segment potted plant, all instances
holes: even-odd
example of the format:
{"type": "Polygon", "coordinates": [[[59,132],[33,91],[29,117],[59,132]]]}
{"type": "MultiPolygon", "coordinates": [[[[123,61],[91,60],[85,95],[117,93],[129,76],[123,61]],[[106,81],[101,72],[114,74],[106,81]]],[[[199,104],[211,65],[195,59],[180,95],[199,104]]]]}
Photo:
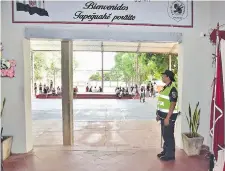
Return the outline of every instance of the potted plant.
{"type": "MultiPolygon", "coordinates": [[[[12,141],[12,136],[4,136],[2,135],[3,131],[3,127],[1,127],[1,139],[2,151],[0,152],[2,152],[1,156],[2,154],[2,159],[3,161],[9,157],[11,153],[12,141]]],[[[1,120],[2,118],[4,109],[6,100],[4,97],[3,102],[1,109],[1,120]]]]}
{"type": "Polygon", "coordinates": [[[199,108],[199,101],[196,105],[195,109],[193,113],[192,112],[192,111],[189,103],[189,113],[186,117],[189,127],[189,132],[187,133],[183,133],[182,136],[183,144],[183,148],[185,152],[188,156],[192,156],[199,155],[203,144],[204,139],[205,138],[198,134],[198,130],[200,122],[200,114],[201,110],[199,108]]]}

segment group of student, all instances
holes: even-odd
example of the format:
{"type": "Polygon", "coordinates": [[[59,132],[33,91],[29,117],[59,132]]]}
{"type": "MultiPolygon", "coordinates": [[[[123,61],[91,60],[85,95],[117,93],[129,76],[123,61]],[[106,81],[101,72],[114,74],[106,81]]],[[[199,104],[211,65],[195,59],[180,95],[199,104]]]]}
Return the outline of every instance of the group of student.
{"type": "Polygon", "coordinates": [[[137,83],[135,86],[131,86],[130,89],[128,87],[124,88],[120,87],[116,87],[115,91],[117,96],[120,98],[123,98],[121,97],[129,95],[136,96],[140,96],[140,101],[145,101],[145,97],[153,97],[153,98],[155,97],[157,92],[158,92],[157,88],[157,84],[155,82],[153,83],[150,82],[146,87],[144,86],[142,86],[138,87],[137,83]]]}
{"type": "Polygon", "coordinates": [[[140,91],[140,93],[138,93],[140,96],[140,102],[145,102],[145,98],[148,97],[154,97],[152,98],[156,97],[156,93],[158,92],[158,88],[156,83],[154,81],[153,85],[151,82],[145,87],[146,86],[141,86],[140,91]]]}
{"type": "Polygon", "coordinates": [[[116,96],[120,98],[123,98],[121,97],[126,96],[130,94],[128,88],[123,88],[125,87],[121,88],[123,87],[116,87],[115,92],[116,92],[116,96]]]}
{"type": "Polygon", "coordinates": [[[96,85],[93,89],[93,86],[90,86],[90,88],[87,84],[86,88],[86,92],[92,92],[96,93],[99,92],[103,92],[103,90],[101,86],[98,87],[98,89],[96,85]]]}
{"type": "Polygon", "coordinates": [[[34,83],[34,93],[36,97],[37,94],[39,89],[39,94],[48,94],[57,95],[61,94],[61,88],[58,86],[56,90],[53,86],[53,82],[51,79],[50,84],[48,87],[46,84],[42,85],[42,83],[39,83],[39,86],[37,86],[37,83],[34,83]]]}

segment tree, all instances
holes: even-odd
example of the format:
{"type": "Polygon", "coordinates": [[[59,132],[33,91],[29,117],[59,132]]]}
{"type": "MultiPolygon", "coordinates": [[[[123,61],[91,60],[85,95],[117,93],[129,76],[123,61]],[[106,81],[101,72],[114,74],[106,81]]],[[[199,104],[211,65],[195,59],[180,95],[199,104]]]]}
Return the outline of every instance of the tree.
{"type": "MultiPolygon", "coordinates": [[[[169,54],[148,54],[148,56],[150,64],[149,63],[150,68],[150,72],[152,76],[156,79],[161,79],[161,73],[165,71],[167,69],[169,69],[169,54]]],[[[176,76],[178,69],[178,58],[176,54],[171,54],[172,62],[172,69],[176,76]]]]}
{"type": "Polygon", "coordinates": [[[61,70],[61,58],[59,54],[60,53],[53,53],[52,57],[50,58],[49,59],[48,63],[45,69],[46,69],[47,73],[47,78],[54,81],[53,82],[53,84],[55,88],[56,80],[59,76],[59,74],[61,70]]]}
{"type": "Polygon", "coordinates": [[[96,73],[90,76],[89,80],[94,81],[100,81],[101,79],[101,74],[98,72],[96,72],[96,73]]]}
{"type": "MultiPolygon", "coordinates": [[[[165,71],[165,70],[169,68],[169,54],[162,54],[142,53],[138,54],[134,53],[118,53],[115,57],[115,67],[111,70],[112,80],[117,76],[117,78],[128,83],[132,81],[132,83],[136,76],[138,80],[137,80],[139,84],[143,83],[149,80],[150,75],[151,76],[155,79],[161,79],[161,73],[165,71]],[[137,60],[138,62],[138,71],[136,67],[137,65],[137,60]]],[[[175,75],[177,74],[177,55],[172,55],[172,64],[175,75]]]]}
{"type": "Polygon", "coordinates": [[[138,58],[138,81],[140,85],[142,83],[148,81],[150,74],[150,65],[148,57],[146,53],[143,53],[139,55],[138,58]]]}
{"type": "Polygon", "coordinates": [[[114,66],[110,72],[111,77],[111,81],[117,81],[117,88],[118,86],[119,81],[121,81],[122,74],[120,70],[115,66],[115,68],[114,66]]]}
{"type": "MultiPolygon", "coordinates": [[[[56,80],[60,78],[61,70],[61,53],[57,52],[53,52],[52,55],[49,55],[49,53],[34,52],[34,77],[35,81],[39,81],[43,80],[44,77],[47,76],[48,80],[53,80],[54,86],[56,85],[56,80]]],[[[74,58],[73,60],[73,70],[74,70],[78,67],[78,63],[74,58]]]]}
{"type": "MultiPolygon", "coordinates": [[[[101,81],[102,80],[102,76],[100,72],[96,72],[96,73],[90,76],[89,80],[94,81],[101,81]]],[[[103,75],[104,81],[111,81],[112,80],[112,76],[111,72],[104,72],[103,75]]]]}
{"type": "Polygon", "coordinates": [[[112,70],[113,75],[117,77],[118,78],[120,78],[128,84],[135,76],[135,64],[136,54],[134,53],[117,53],[117,55],[115,57],[115,66],[112,70]]]}
{"type": "Polygon", "coordinates": [[[34,80],[36,81],[40,81],[42,80],[44,75],[43,76],[46,66],[46,60],[44,54],[40,52],[34,52],[34,80]]]}
{"type": "MultiPolygon", "coordinates": [[[[152,76],[155,80],[161,79],[161,73],[165,71],[165,70],[169,68],[169,54],[162,54],[142,53],[138,54],[134,53],[117,53],[115,57],[115,65],[112,69],[111,72],[105,72],[104,75],[104,80],[107,81],[117,81],[117,87],[119,81],[123,81],[127,84],[128,84],[134,81],[136,76],[137,78],[138,84],[144,83],[149,81],[149,77],[152,76]],[[138,70],[137,70],[136,66],[138,66],[138,70]],[[138,61],[138,65],[137,64],[138,61]]],[[[173,70],[175,74],[175,77],[177,77],[177,66],[178,62],[177,59],[177,55],[172,55],[172,64],[173,70]]],[[[100,81],[101,79],[101,73],[97,72],[90,77],[90,80],[100,81]]]]}
{"type": "Polygon", "coordinates": [[[111,72],[104,72],[103,75],[104,81],[111,81],[112,75],[111,77],[111,72]]]}
{"type": "Polygon", "coordinates": [[[122,73],[119,69],[119,68],[115,66],[115,67],[112,68],[110,74],[111,72],[111,80],[114,81],[121,81],[122,73]]]}

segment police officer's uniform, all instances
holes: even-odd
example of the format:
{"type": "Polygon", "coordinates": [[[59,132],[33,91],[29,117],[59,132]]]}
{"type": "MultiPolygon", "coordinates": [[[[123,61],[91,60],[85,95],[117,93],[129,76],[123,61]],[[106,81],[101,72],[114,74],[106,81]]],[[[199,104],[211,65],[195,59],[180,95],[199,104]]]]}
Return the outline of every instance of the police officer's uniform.
{"type": "Polygon", "coordinates": [[[176,86],[172,81],[174,81],[174,74],[171,71],[169,73],[167,69],[164,74],[165,74],[170,77],[171,81],[168,85],[165,86],[159,94],[157,108],[157,114],[159,117],[161,121],[161,128],[163,139],[164,139],[163,150],[158,156],[161,160],[166,160],[164,161],[170,160],[174,160],[175,158],[175,147],[174,128],[176,119],[179,112],[178,113],[178,109],[177,104],[170,118],[169,125],[164,125],[164,120],[166,117],[169,111],[171,101],[172,102],[177,102],[178,98],[178,94],[176,86]],[[171,75],[170,75],[171,73],[173,74],[171,75]]]}

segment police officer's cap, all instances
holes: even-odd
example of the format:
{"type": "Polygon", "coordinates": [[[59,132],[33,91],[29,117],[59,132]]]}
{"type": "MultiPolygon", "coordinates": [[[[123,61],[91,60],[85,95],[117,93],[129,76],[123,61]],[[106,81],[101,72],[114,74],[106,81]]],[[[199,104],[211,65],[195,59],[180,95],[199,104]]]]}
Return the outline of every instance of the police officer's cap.
{"type": "Polygon", "coordinates": [[[170,80],[174,82],[175,81],[174,74],[173,72],[169,70],[165,70],[165,72],[161,74],[168,76],[170,79],[170,80]]]}

